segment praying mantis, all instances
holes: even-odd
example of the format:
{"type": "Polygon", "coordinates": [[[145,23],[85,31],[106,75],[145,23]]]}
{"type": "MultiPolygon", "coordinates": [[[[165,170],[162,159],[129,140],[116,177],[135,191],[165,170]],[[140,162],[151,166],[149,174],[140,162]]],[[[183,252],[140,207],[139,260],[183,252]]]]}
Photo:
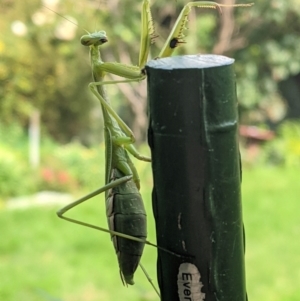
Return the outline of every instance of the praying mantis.
{"type": "MultiPolygon", "coordinates": [[[[104,124],[104,133],[106,150],[105,179],[105,186],[100,188],[62,208],[56,213],[60,218],[84,226],[110,233],[118,259],[120,270],[121,279],[124,285],[134,285],[134,274],[139,264],[145,244],[159,247],[146,240],[146,214],[141,196],[139,192],[140,182],[137,171],[128,154],[129,153],[138,159],[150,163],[151,159],[140,154],[134,147],[135,138],[131,130],[112,108],[103,85],[141,81],[146,77],[145,68],[148,57],[150,45],[154,40],[155,36],[149,0],[143,0],[141,18],[141,42],[138,66],[127,65],[116,62],[103,62],[100,53],[100,47],[108,41],[106,31],[100,31],[82,36],[81,44],[89,47],[93,78],[93,82],[89,84],[89,89],[100,102],[102,108],[104,124]],[[64,216],[67,211],[105,191],[106,209],[109,229],[104,228],[64,216]],[[123,80],[109,81],[104,80],[107,73],[113,74],[124,78],[123,80]]],[[[225,5],[209,1],[197,1],[187,3],[182,10],[173,28],[156,59],[171,56],[175,49],[184,42],[184,30],[192,7],[198,7],[219,9],[225,5]]],[[[237,4],[229,6],[250,6],[250,4],[237,4]]],[[[150,278],[146,275],[151,283],[150,278]]]]}

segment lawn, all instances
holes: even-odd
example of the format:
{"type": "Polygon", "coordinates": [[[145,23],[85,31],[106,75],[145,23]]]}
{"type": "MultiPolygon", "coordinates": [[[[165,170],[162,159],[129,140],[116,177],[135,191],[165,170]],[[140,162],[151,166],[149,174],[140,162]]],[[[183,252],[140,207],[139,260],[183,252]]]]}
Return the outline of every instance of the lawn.
{"type": "MultiPolygon", "coordinates": [[[[54,212],[61,206],[54,205],[14,210],[3,208],[0,212],[0,227],[1,231],[0,250],[0,300],[9,301],[29,300],[70,301],[97,301],[101,300],[144,301],[158,300],[157,296],[141,272],[135,273],[136,285],[127,288],[122,285],[119,275],[116,257],[108,234],[75,225],[58,219],[54,212]]],[[[299,301],[300,291],[300,256],[299,239],[300,235],[299,212],[300,181],[298,171],[267,167],[243,170],[243,212],[246,231],[246,253],[247,287],[249,300],[278,301],[299,301]]],[[[84,205],[74,213],[82,219],[106,227],[106,221],[103,196],[99,196],[89,203],[84,205]]],[[[149,218],[149,241],[155,241],[154,227],[151,205],[151,179],[150,170],[142,172],[142,193],[149,218]]],[[[156,279],[156,249],[147,246],[142,261],[152,278],[156,279]]]]}
{"type": "Polygon", "coordinates": [[[244,220],[246,231],[246,264],[247,286],[249,301],[253,300],[274,301],[296,301],[300,300],[300,241],[299,243],[300,232],[299,214],[300,208],[300,175],[299,170],[289,170],[270,168],[260,168],[262,169],[245,170],[243,176],[243,196],[244,220]]]}

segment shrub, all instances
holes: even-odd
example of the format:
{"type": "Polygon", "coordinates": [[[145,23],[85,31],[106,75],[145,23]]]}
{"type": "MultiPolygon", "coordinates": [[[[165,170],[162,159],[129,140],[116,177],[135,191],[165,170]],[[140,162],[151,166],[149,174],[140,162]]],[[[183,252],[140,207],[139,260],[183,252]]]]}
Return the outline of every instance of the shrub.
{"type": "Polygon", "coordinates": [[[290,121],[286,121],[278,129],[276,138],[267,144],[264,149],[264,154],[265,162],[277,165],[282,165],[286,167],[300,167],[300,122],[290,121]]]}
{"type": "Polygon", "coordinates": [[[17,152],[12,150],[8,148],[4,148],[2,144],[0,151],[0,197],[5,198],[22,195],[26,194],[31,193],[35,190],[35,175],[34,171],[28,169],[28,167],[26,163],[21,156],[19,156],[17,152]]]}

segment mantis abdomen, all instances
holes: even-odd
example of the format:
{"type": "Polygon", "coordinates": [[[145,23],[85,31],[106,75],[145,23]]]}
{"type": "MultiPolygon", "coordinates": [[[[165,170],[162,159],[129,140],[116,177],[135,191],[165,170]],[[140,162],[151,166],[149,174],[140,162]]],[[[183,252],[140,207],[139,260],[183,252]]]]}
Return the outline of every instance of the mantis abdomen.
{"type": "MultiPolygon", "coordinates": [[[[106,201],[107,215],[109,227],[110,230],[115,231],[135,237],[146,240],[147,234],[147,227],[146,214],[142,198],[133,180],[132,179],[115,187],[110,190],[106,201]]],[[[122,281],[130,285],[134,284],[134,274],[139,264],[141,258],[145,243],[132,240],[118,236],[112,235],[113,244],[117,254],[122,281]]],[[[113,169],[112,174],[112,181],[116,180],[125,176],[117,169],[113,169]]]]}

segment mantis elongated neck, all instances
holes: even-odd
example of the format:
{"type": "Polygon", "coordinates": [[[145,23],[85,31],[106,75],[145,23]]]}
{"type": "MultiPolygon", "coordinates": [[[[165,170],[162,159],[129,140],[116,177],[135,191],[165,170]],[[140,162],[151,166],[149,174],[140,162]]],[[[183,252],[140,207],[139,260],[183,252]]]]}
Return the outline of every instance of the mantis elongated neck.
{"type": "MultiPolygon", "coordinates": [[[[90,57],[92,69],[92,73],[94,81],[97,82],[101,82],[104,80],[105,72],[100,67],[103,62],[100,55],[99,46],[90,46],[90,57]]],[[[98,85],[97,88],[99,93],[105,100],[105,101],[109,103],[109,101],[104,85],[98,85]]]]}
{"type": "MultiPolygon", "coordinates": [[[[92,73],[94,82],[103,82],[106,72],[102,70],[101,65],[104,63],[101,59],[100,51],[99,50],[99,46],[90,46],[90,57],[92,69],[92,73]]],[[[116,122],[115,121],[109,114],[105,108],[101,104],[104,122],[105,127],[118,127],[116,122]]],[[[98,85],[97,88],[98,92],[103,99],[108,103],[110,103],[108,96],[105,89],[104,85],[98,85]]]]}
{"type": "MultiPolygon", "coordinates": [[[[111,117],[105,108],[101,105],[104,123],[104,135],[106,147],[105,151],[106,165],[105,180],[108,184],[111,174],[111,164],[112,152],[111,145],[112,147],[111,138],[111,133],[109,128],[114,128],[115,121],[111,117]]],[[[94,82],[103,82],[104,80],[105,72],[98,67],[104,62],[101,59],[99,48],[96,46],[90,46],[90,58],[92,69],[92,74],[94,82]]],[[[98,85],[97,90],[101,97],[108,103],[110,103],[104,85],[98,85]]],[[[107,191],[106,196],[107,198],[107,191]]]]}

